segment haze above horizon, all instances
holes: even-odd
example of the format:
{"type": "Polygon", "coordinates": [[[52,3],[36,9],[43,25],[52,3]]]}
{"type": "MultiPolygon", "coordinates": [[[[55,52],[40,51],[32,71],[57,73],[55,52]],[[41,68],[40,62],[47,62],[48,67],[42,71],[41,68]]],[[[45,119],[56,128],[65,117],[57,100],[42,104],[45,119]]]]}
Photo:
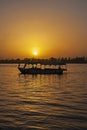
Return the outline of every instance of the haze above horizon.
{"type": "Polygon", "coordinates": [[[17,57],[21,58],[26,57],[30,57],[34,56],[39,58],[58,57],[62,56],[65,57],[83,56],[87,56],[87,35],[86,37],[87,31],[87,1],[85,0],[31,0],[0,0],[0,58],[17,58],[17,57]]]}

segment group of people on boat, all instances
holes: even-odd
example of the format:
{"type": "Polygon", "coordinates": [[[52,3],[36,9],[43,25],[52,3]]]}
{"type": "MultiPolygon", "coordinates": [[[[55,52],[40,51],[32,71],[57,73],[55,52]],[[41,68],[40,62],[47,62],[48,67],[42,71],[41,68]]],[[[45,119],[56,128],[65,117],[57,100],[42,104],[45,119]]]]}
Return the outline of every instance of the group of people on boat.
{"type": "Polygon", "coordinates": [[[41,66],[39,69],[36,64],[35,67],[33,63],[31,68],[27,68],[26,66],[27,66],[26,62],[23,67],[20,67],[20,63],[18,66],[18,70],[19,69],[21,73],[26,74],[63,74],[63,71],[66,71],[67,69],[62,68],[60,64],[58,68],[43,68],[42,70],[41,66]]]}

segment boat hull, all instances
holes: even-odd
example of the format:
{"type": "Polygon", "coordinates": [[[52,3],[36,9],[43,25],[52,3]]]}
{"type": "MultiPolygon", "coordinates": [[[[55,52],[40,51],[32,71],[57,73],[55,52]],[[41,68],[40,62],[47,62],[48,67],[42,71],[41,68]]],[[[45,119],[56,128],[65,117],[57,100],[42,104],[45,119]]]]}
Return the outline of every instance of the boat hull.
{"type": "Polygon", "coordinates": [[[24,68],[19,68],[21,67],[18,68],[21,73],[24,74],[56,74],[60,75],[64,73],[62,72],[65,70],[61,69],[47,69],[33,68],[28,68],[30,69],[24,68]]]}

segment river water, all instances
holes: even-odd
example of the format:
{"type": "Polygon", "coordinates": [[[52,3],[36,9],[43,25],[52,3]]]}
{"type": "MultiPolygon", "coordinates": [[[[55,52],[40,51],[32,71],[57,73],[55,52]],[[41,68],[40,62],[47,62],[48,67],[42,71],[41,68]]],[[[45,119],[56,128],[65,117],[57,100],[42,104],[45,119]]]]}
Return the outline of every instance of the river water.
{"type": "Polygon", "coordinates": [[[62,75],[61,76],[57,75],[23,75],[18,71],[16,63],[12,65],[8,64],[1,64],[0,67],[0,130],[53,130],[86,130],[87,128],[87,64],[72,64],[68,65],[68,71],[62,75]]]}

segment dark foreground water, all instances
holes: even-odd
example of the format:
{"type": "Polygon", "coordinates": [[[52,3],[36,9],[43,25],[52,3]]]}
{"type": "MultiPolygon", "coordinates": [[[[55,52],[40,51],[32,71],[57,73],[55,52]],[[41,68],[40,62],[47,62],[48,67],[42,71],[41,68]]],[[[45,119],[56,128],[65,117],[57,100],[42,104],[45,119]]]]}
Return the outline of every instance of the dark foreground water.
{"type": "Polygon", "coordinates": [[[60,129],[69,130],[86,130],[87,128],[87,66],[86,64],[82,65],[78,64],[80,65],[68,65],[68,72],[63,75],[60,76],[56,75],[36,75],[38,76],[30,75],[20,75],[19,71],[17,69],[17,65],[0,65],[0,130],[62,130],[60,129]]]}

